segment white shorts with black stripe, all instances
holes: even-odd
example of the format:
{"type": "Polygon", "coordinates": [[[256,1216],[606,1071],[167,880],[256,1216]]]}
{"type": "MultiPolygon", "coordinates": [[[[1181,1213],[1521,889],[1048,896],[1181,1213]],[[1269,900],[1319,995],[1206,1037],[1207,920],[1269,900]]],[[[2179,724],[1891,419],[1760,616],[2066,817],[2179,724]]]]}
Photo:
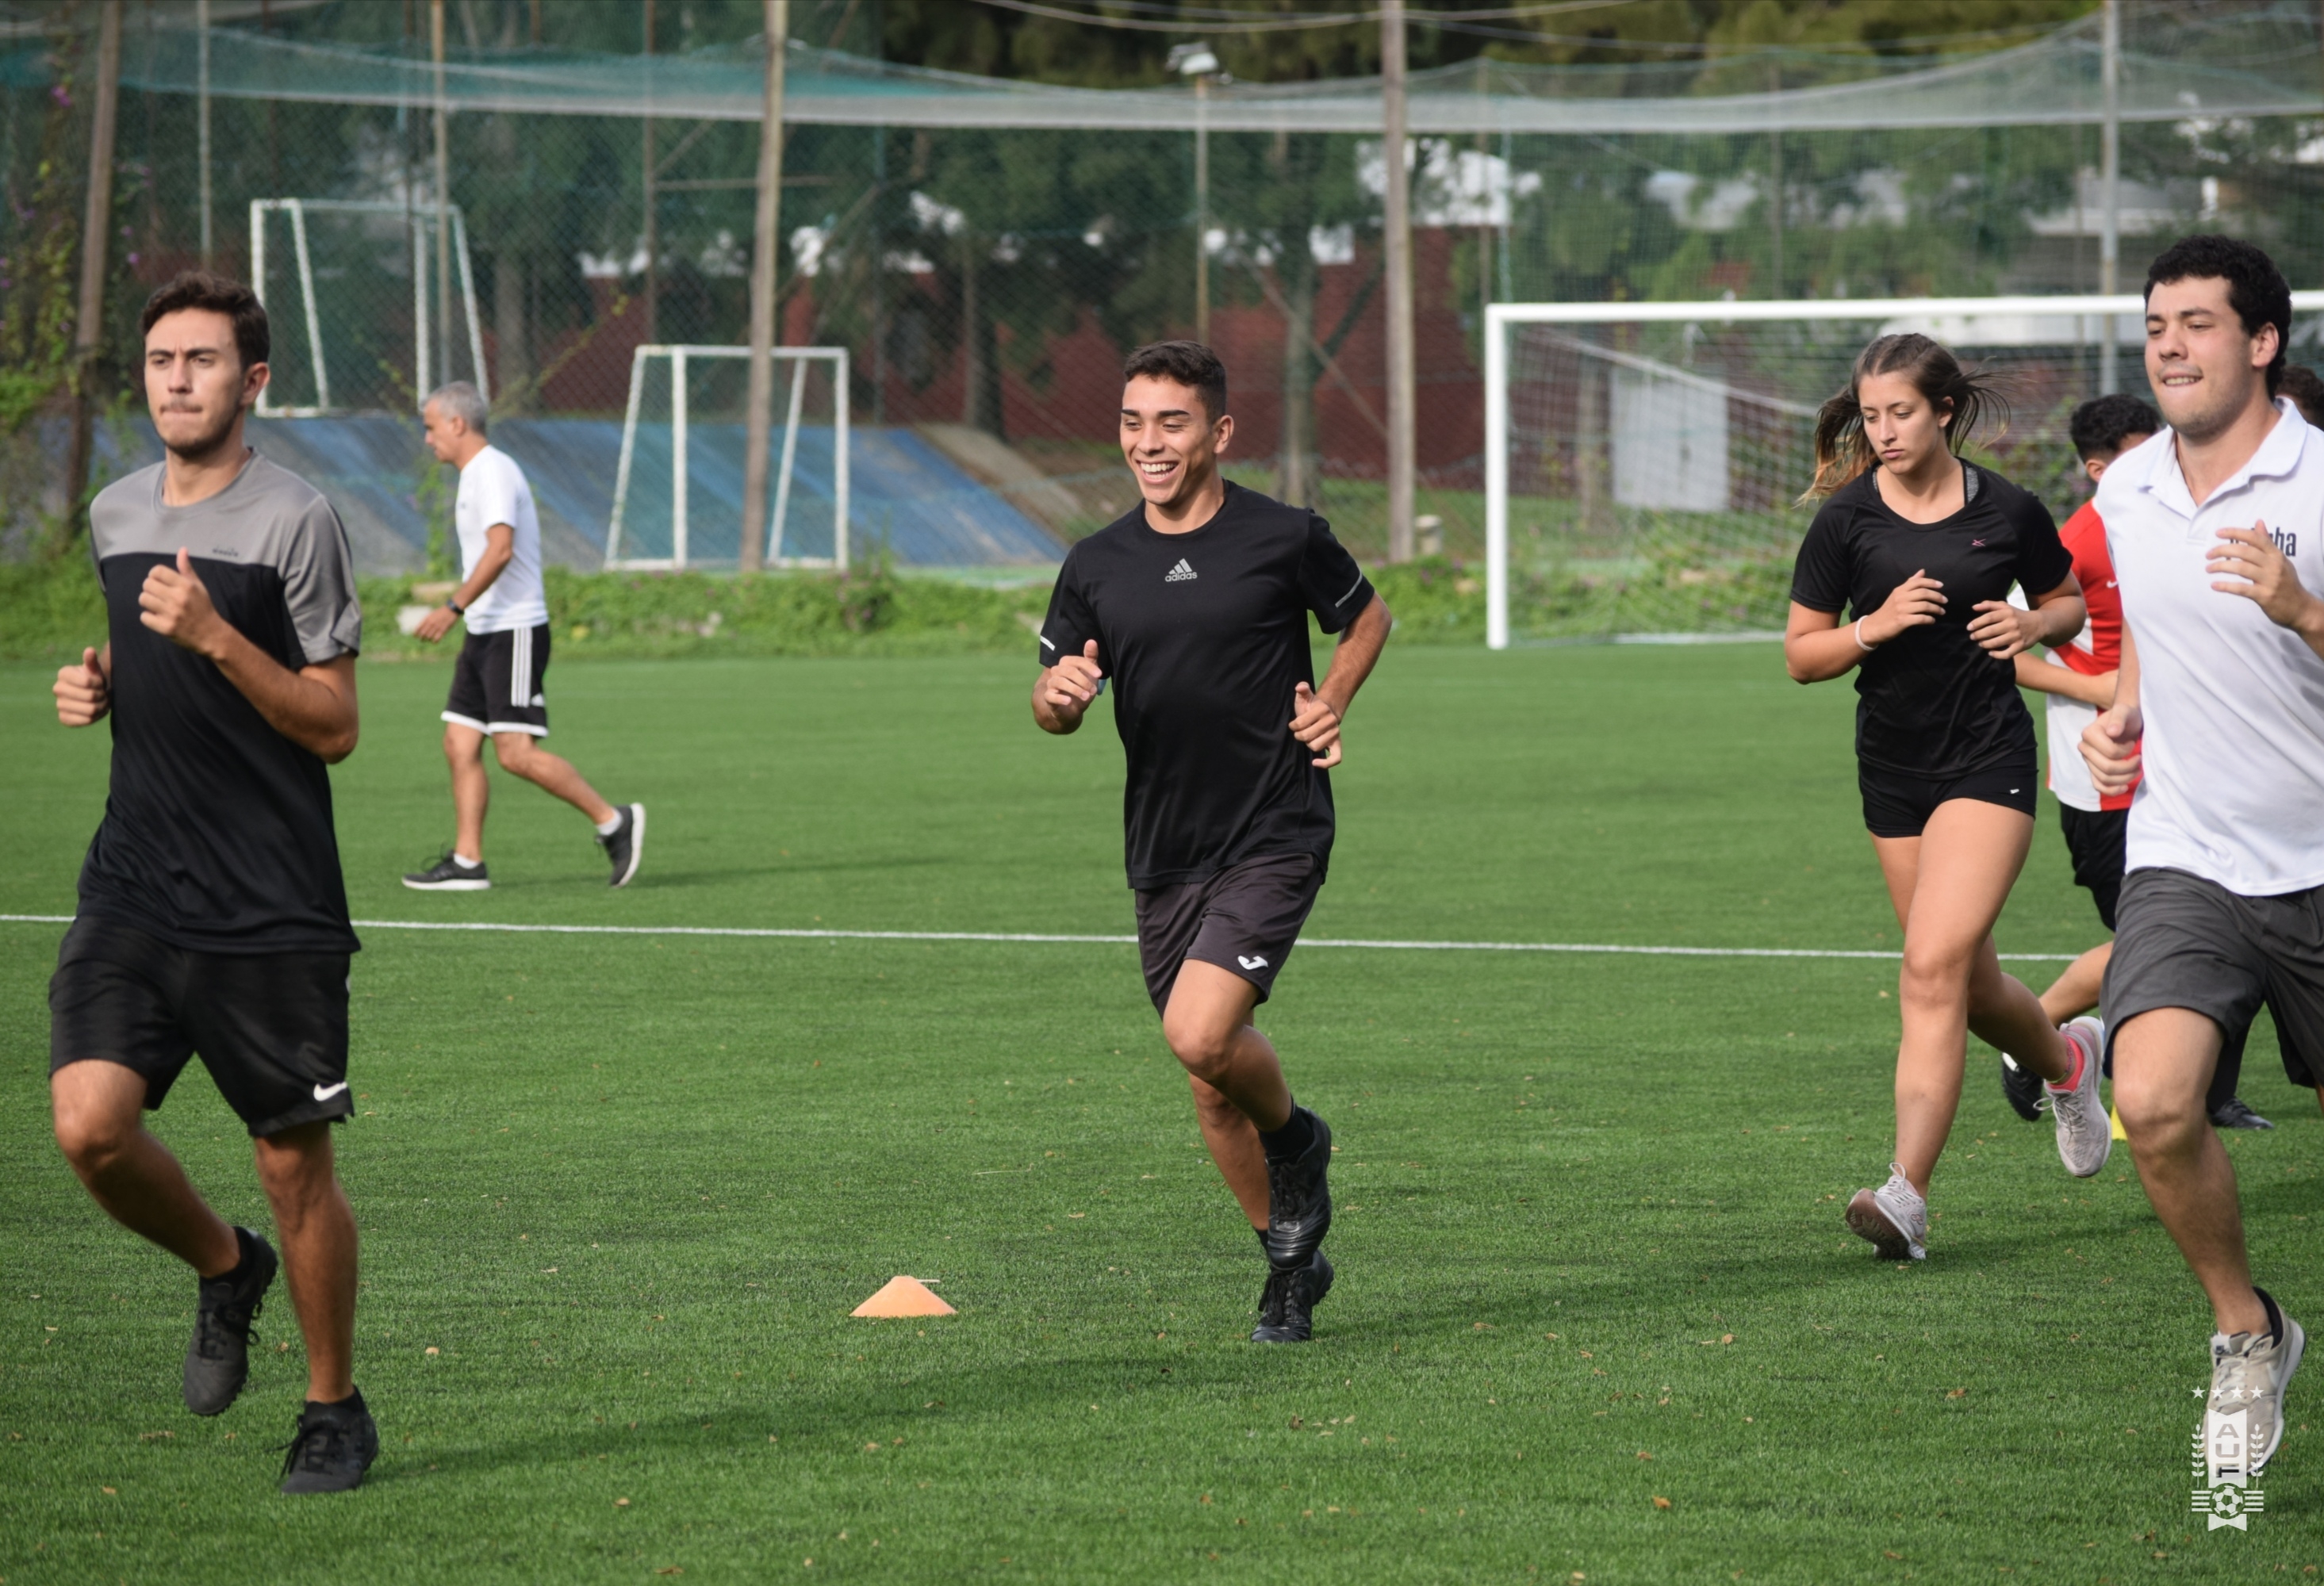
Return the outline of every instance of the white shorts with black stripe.
{"type": "Polygon", "coordinates": [[[549,731],[543,686],[550,649],[550,630],[543,624],[501,632],[468,634],[457,659],[443,720],[487,733],[521,733],[544,738],[549,731]]]}

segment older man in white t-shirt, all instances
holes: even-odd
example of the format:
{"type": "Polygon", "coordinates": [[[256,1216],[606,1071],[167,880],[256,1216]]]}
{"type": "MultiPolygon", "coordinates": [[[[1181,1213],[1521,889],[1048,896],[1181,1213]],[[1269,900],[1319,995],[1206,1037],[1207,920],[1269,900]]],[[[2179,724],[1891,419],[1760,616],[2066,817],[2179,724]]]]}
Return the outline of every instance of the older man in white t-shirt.
{"type": "Polygon", "coordinates": [[[2242,1035],[2264,1002],[2272,1009],[2290,1072],[2313,1076],[2324,1054],[2324,439],[2287,400],[2274,399],[2291,316],[2289,288],[2264,252],[2233,238],[2198,235],[2165,250],[2148,274],[2145,363],[2167,429],[2107,470],[2096,497],[2124,603],[2125,633],[2116,703],[2085,732],[2082,752],[2102,793],[2138,787],[2129,818],[2116,948],[2105,979],[2117,1107],[2148,1196],[2214,1307],[2213,1379],[2203,1434],[2213,1484],[2250,1480],[2281,1442],[2282,1393],[2305,1348],[2302,1329],[2251,1278],[2233,1166],[2205,1116],[2204,1097],[2224,1040],[2242,1035]]]}
{"type": "Polygon", "coordinates": [[[464,620],[468,634],[457,659],[446,710],[444,748],[451,769],[456,822],[456,842],[430,868],[401,878],[412,890],[481,892],[491,886],[482,848],[489,788],[481,749],[489,737],[501,767],[565,800],[587,816],[612,866],[611,885],[626,886],[641,862],[646,814],[639,803],[617,807],[605,802],[568,761],[540,746],[549,729],[544,686],[550,646],[537,512],[528,483],[516,461],[487,441],[487,405],[475,385],[458,381],[432,392],[422,410],[426,442],[436,458],[460,469],[455,515],[465,579],[445,604],[421,620],[416,636],[432,644],[464,620]]]}

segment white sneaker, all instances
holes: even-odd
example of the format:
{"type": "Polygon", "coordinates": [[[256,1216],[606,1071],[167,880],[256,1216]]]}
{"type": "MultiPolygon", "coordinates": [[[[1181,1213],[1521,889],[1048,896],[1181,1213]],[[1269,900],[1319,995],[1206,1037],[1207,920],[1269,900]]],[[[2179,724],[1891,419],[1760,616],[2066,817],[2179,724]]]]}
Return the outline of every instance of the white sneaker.
{"type": "Polygon", "coordinates": [[[2104,1047],[2104,1026],[2098,1019],[2086,1015],[2069,1021],[2060,1032],[2080,1054],[2079,1082],[2070,1089],[2044,1082],[2044,1090],[2052,1102],[2059,1154],[2068,1171],[2077,1177],[2090,1177],[2101,1170],[2110,1156],[2112,1135],[2110,1117],[2100,1096],[2100,1084],[2104,1047]]]}
{"type": "Polygon", "coordinates": [[[1898,1165],[1892,1162],[1889,1180],[1877,1190],[1861,1189],[1852,1198],[1846,1211],[1846,1222],[1851,1231],[1874,1244],[1877,1256],[1883,1260],[1924,1259],[1928,1222],[1926,1201],[1912,1185],[1898,1165]]]}
{"type": "Polygon", "coordinates": [[[2282,1431],[2282,1397],[2304,1352],[2305,1336],[2300,1325],[2262,1296],[2279,1329],[2273,1337],[2257,1332],[2212,1335],[2213,1379],[2200,1435],[2212,1485],[2232,1476],[2246,1482],[2258,1477],[2280,1444],[2282,1431]]]}

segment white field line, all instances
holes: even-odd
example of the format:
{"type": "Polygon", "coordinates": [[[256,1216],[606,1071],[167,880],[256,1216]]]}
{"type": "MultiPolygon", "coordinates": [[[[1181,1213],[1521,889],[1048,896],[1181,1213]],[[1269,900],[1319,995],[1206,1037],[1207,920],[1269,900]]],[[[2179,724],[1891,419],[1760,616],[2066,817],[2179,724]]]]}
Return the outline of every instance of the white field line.
{"type": "MultiPolygon", "coordinates": [[[[1054,944],[1135,945],[1135,936],[984,932],[568,925],[475,922],[425,922],[358,919],[351,922],[360,929],[526,934],[1054,944]]],[[[1365,939],[1302,937],[1297,945],[1311,948],[1653,955],[1661,956],[1896,960],[1901,954],[1895,951],[1591,944],[1365,939]]],[[[2068,962],[2079,955],[2073,953],[1999,954],[2003,960],[2024,962],[2068,962]]],[[[73,916],[0,914],[0,922],[69,924],[73,916]]]]}

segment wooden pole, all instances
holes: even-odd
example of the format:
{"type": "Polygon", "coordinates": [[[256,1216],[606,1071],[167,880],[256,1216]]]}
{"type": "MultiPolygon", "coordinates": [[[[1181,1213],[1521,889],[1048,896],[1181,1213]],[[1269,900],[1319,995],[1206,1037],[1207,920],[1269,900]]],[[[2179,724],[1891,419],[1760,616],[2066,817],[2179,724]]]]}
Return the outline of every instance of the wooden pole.
{"type": "Polygon", "coordinates": [[[435,244],[438,338],[437,378],[439,384],[453,378],[449,199],[448,115],[445,73],[446,50],[446,0],[430,0],[431,50],[434,95],[434,169],[436,222],[435,244]]]}
{"type": "MultiPolygon", "coordinates": [[[[643,341],[648,345],[658,344],[659,252],[657,171],[658,159],[655,119],[649,114],[642,122],[642,249],[644,256],[643,341]]],[[[648,60],[649,105],[651,98],[651,58],[655,51],[656,0],[643,0],[644,53],[648,60]]]]}
{"type": "Polygon", "coordinates": [[[1416,392],[1413,262],[1409,209],[1409,177],[1405,162],[1407,121],[1405,0],[1384,0],[1380,14],[1384,115],[1385,208],[1385,283],[1387,298],[1388,462],[1388,560],[1406,562],[1415,555],[1416,392]]]}
{"type": "MultiPolygon", "coordinates": [[[[783,146],[782,123],[785,56],[788,32],[789,0],[763,0],[766,55],[763,106],[752,269],[749,373],[740,567],[747,572],[761,566],[761,537],[767,532],[769,442],[771,422],[780,185],[783,146]]],[[[835,525],[835,534],[844,535],[846,524],[835,525]]]]}
{"type": "Polygon", "coordinates": [[[105,287],[108,269],[111,203],[124,0],[101,0],[96,82],[71,385],[73,406],[66,483],[68,522],[81,524],[92,465],[97,369],[105,339],[105,287]]]}
{"type": "Polygon", "coordinates": [[[210,24],[209,0],[197,0],[196,21],[198,34],[198,140],[199,226],[199,254],[203,269],[212,268],[214,256],[212,143],[212,110],[210,88],[210,24]]]}
{"type": "MultiPolygon", "coordinates": [[[[2121,53],[2120,14],[2117,0],[2104,0],[2102,24],[2102,86],[2104,118],[2101,130],[2101,168],[2102,207],[2098,290],[2103,294],[2112,295],[2117,289],[2119,251],[2120,123],[2119,85],[2121,53]]],[[[2118,353],[2116,318],[2110,315],[2100,318],[2099,384],[2101,395],[2116,390],[2118,353]]]]}
{"type": "Polygon", "coordinates": [[[1207,94],[1208,74],[1197,74],[1194,82],[1196,108],[1195,150],[1196,217],[1195,254],[1196,340],[1207,346],[1210,340],[1210,294],[1207,243],[1209,225],[1209,146],[1207,123],[1207,94]]]}

